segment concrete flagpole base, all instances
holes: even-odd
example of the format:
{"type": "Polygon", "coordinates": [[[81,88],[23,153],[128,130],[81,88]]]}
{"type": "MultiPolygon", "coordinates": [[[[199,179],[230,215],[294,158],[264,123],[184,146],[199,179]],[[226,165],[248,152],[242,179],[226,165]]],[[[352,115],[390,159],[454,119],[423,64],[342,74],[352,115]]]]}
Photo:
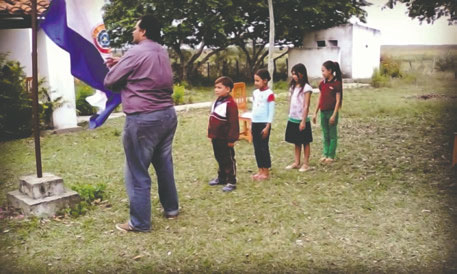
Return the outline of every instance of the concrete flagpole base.
{"type": "Polygon", "coordinates": [[[24,176],[20,178],[19,190],[12,191],[7,194],[9,204],[13,207],[21,210],[25,216],[50,217],[55,215],[59,210],[76,205],[80,200],[79,194],[75,191],[66,189],[63,184],[63,179],[50,173],[44,173],[42,178],[39,178],[35,175],[24,176]]]}

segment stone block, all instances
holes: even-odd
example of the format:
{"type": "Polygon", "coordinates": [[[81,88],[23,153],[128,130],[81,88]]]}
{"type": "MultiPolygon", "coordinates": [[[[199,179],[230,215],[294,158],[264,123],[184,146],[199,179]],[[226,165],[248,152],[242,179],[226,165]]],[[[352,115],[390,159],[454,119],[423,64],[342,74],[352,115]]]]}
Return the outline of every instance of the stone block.
{"type": "Polygon", "coordinates": [[[80,202],[80,198],[77,192],[70,190],[65,190],[65,192],[61,194],[38,199],[33,199],[17,190],[16,191],[12,191],[7,194],[9,204],[13,207],[21,210],[25,216],[33,215],[39,217],[49,217],[53,216],[60,210],[67,207],[71,207],[80,202]]]}
{"type": "Polygon", "coordinates": [[[24,194],[34,199],[38,199],[48,197],[50,196],[63,194],[65,191],[63,183],[63,179],[59,177],[49,173],[44,173],[42,178],[39,178],[35,175],[24,176],[20,178],[19,191],[24,194]]]}

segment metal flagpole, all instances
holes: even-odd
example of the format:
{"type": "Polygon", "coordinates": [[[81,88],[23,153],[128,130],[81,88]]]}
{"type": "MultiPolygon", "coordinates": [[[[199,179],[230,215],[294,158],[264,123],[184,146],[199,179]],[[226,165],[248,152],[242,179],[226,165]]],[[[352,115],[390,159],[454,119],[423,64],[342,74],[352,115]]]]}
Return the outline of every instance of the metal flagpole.
{"type": "Polygon", "coordinates": [[[35,149],[37,175],[38,179],[42,177],[41,149],[40,144],[40,130],[39,125],[38,102],[38,79],[37,56],[37,0],[32,0],[32,37],[32,72],[33,80],[32,78],[33,110],[33,121],[35,149]]]}

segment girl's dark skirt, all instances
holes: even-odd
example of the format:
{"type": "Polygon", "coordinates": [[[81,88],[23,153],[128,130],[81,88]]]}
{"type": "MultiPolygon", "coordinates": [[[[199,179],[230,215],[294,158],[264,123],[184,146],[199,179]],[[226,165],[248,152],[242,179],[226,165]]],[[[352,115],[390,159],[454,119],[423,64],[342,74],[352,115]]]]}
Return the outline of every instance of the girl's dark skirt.
{"type": "Polygon", "coordinates": [[[304,130],[302,131],[299,130],[299,123],[295,123],[290,121],[288,121],[285,136],[285,141],[291,143],[298,145],[301,145],[311,143],[313,140],[312,134],[311,123],[308,121],[304,130]]]}

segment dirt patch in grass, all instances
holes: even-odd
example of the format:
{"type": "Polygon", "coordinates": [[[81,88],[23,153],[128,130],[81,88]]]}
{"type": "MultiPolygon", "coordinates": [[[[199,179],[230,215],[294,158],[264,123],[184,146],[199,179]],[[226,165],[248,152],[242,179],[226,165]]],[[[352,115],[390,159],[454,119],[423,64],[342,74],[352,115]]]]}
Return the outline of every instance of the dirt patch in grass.
{"type": "Polygon", "coordinates": [[[457,96],[446,95],[440,94],[425,94],[421,95],[415,96],[410,96],[406,98],[413,99],[427,100],[432,99],[457,99],[457,96]]]}

